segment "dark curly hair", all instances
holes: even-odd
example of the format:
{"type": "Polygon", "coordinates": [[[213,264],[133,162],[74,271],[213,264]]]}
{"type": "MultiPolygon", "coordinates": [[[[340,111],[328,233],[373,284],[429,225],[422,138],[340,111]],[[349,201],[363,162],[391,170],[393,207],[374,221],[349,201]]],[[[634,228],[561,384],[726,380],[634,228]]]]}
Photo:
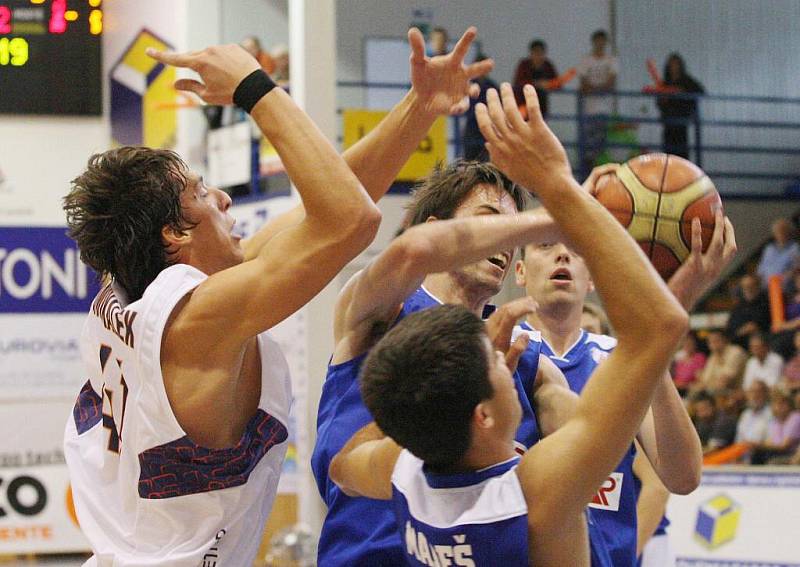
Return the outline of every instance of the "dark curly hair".
{"type": "Polygon", "coordinates": [[[69,236],[75,240],[79,248],[81,259],[103,278],[110,276],[123,288],[131,302],[139,299],[148,285],[172,262],[161,234],[164,225],[182,231],[193,226],[181,208],[180,197],[187,184],[188,167],[176,153],[166,150],[125,146],[91,156],[85,171],[72,181],[71,189],[64,201],[69,236]]]}
{"type": "Polygon", "coordinates": [[[519,212],[525,210],[529,202],[528,191],[517,185],[492,164],[473,161],[457,160],[445,166],[440,165],[414,192],[411,202],[407,207],[408,213],[405,228],[426,222],[429,217],[433,216],[441,220],[452,218],[455,211],[474,187],[480,184],[492,185],[504,190],[512,197],[519,212]]]}
{"type": "Polygon", "coordinates": [[[489,379],[489,363],[485,341],[485,324],[464,306],[445,305],[415,313],[404,319],[385,335],[370,352],[362,367],[360,386],[363,400],[381,430],[434,469],[446,469],[456,465],[462,460],[471,443],[471,418],[477,404],[493,396],[493,388],[489,379]]]}

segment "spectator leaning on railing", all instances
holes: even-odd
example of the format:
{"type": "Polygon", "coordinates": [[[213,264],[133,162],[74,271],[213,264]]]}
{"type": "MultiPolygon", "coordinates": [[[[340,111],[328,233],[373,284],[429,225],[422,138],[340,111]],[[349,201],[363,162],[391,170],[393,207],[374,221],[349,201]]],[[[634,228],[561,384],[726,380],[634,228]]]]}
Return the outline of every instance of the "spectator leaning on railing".
{"type": "Polygon", "coordinates": [[[545,41],[535,38],[529,45],[529,55],[518,62],[512,85],[516,100],[518,105],[525,105],[523,89],[527,83],[536,86],[541,113],[546,119],[549,109],[549,101],[547,91],[543,89],[545,82],[558,76],[556,68],[547,56],[547,47],[545,41]]]}
{"type": "MultiPolygon", "coordinates": [[[[688,124],[680,124],[670,123],[669,120],[688,119],[695,115],[697,104],[694,99],[665,96],[660,96],[657,101],[658,106],[665,121],[663,128],[663,152],[678,155],[685,158],[689,158],[688,131],[688,124]]],[[[704,88],[696,79],[687,73],[684,60],[678,53],[671,53],[664,66],[664,86],[669,87],[679,93],[704,93],[704,88]]]]}
{"type": "Polygon", "coordinates": [[[762,332],[770,332],[770,314],[769,301],[766,294],[762,289],[758,276],[749,274],[742,277],[739,283],[741,295],[732,309],[726,328],[727,335],[738,345],[747,348],[749,343],[749,337],[755,333],[762,332]]]}
{"type": "Polygon", "coordinates": [[[766,286],[770,277],[774,275],[782,275],[787,285],[790,273],[800,262],[800,245],[794,240],[795,228],[792,222],[786,218],[782,218],[775,221],[772,226],[772,231],[774,242],[769,243],[764,249],[758,264],[757,271],[762,280],[762,285],[766,286]]]}
{"type": "Polygon", "coordinates": [[[784,360],[781,356],[770,350],[767,337],[763,333],[758,333],[751,336],[749,342],[749,349],[751,356],[747,362],[745,369],[743,386],[746,391],[754,381],[760,380],[767,384],[770,388],[778,384],[782,374],[784,364],[784,360]]]}

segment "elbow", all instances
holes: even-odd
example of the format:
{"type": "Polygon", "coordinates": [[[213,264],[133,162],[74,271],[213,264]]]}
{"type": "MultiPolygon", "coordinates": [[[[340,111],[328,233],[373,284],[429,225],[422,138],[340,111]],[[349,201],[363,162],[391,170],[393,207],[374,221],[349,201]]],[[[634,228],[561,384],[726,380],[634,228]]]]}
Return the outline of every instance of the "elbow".
{"type": "Polygon", "coordinates": [[[700,486],[702,471],[701,460],[697,466],[686,467],[667,484],[664,484],[670,493],[678,495],[687,495],[691,493],[700,486]]]}
{"type": "Polygon", "coordinates": [[[342,461],[343,459],[337,454],[331,461],[328,472],[329,479],[333,482],[349,496],[353,496],[352,495],[344,484],[344,479],[342,461]]]}
{"type": "Polygon", "coordinates": [[[647,326],[650,333],[663,342],[676,343],[680,342],[689,330],[689,314],[676,302],[672,302],[672,304],[660,310],[654,310],[652,324],[647,326]]]}
{"type": "Polygon", "coordinates": [[[340,226],[341,236],[338,240],[337,246],[343,246],[355,257],[370,245],[376,236],[382,220],[382,214],[376,205],[370,201],[351,213],[346,215],[347,221],[342,223],[343,219],[334,219],[333,221],[340,226]]]}

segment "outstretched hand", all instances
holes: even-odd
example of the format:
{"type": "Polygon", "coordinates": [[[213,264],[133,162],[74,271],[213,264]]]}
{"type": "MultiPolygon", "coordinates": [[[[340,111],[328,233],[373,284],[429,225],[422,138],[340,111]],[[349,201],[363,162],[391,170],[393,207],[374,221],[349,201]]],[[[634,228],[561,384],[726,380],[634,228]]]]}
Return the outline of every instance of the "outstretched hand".
{"type": "Polygon", "coordinates": [[[461,114],[469,108],[468,95],[477,96],[477,85],[470,84],[470,80],[484,75],[491,71],[494,66],[493,60],[489,59],[468,65],[464,65],[464,59],[477,34],[476,27],[470,27],[462,36],[452,51],[446,55],[430,57],[425,56],[425,43],[421,32],[416,28],[409,29],[408,38],[411,49],[410,62],[412,89],[419,96],[426,111],[435,114],[461,114]]]}
{"type": "Polygon", "coordinates": [[[714,229],[710,243],[705,253],[702,252],[702,230],[700,220],[696,218],[692,219],[691,253],[686,260],[669,280],[668,287],[686,310],[690,311],[702,296],[731,262],[736,253],[737,248],[733,226],[729,219],[724,217],[721,209],[716,211],[714,229]]]}
{"type": "Polygon", "coordinates": [[[182,53],[168,53],[149,48],[146,53],[159,62],[177,67],[191,69],[199,74],[201,81],[190,79],[180,79],[175,82],[175,89],[191,92],[197,95],[209,104],[222,105],[232,104],[234,91],[242,80],[260,67],[257,61],[241,46],[234,44],[220,46],[212,46],[201,51],[182,53]]]}
{"type": "Polygon", "coordinates": [[[563,146],[546,124],[542,116],[536,91],[532,85],[525,85],[523,90],[525,98],[528,116],[527,123],[523,118],[518,107],[510,84],[502,83],[500,96],[495,89],[489,89],[487,96],[487,105],[480,103],[476,106],[476,116],[479,127],[486,141],[486,146],[492,162],[515,182],[533,191],[542,185],[571,176],[571,168],[563,146]]]}
{"type": "Polygon", "coordinates": [[[486,321],[487,333],[494,350],[505,354],[506,364],[512,373],[516,370],[520,358],[527,348],[529,338],[527,334],[523,332],[512,344],[513,329],[519,319],[534,312],[537,307],[536,302],[529,297],[523,297],[510,302],[498,308],[486,321]]]}

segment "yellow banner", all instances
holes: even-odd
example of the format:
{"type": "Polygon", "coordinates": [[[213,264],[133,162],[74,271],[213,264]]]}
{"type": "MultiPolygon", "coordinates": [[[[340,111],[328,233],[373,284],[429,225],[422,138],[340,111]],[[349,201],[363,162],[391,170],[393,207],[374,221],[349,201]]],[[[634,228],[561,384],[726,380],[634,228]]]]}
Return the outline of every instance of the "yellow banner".
{"type": "MultiPolygon", "coordinates": [[[[397,176],[397,180],[404,181],[416,181],[430,174],[438,163],[446,161],[447,155],[447,122],[445,117],[439,117],[434,123],[429,131],[397,176]]],[[[385,111],[375,111],[356,109],[344,109],[343,114],[343,146],[346,150],[371,131],[389,113],[385,111]]]]}

